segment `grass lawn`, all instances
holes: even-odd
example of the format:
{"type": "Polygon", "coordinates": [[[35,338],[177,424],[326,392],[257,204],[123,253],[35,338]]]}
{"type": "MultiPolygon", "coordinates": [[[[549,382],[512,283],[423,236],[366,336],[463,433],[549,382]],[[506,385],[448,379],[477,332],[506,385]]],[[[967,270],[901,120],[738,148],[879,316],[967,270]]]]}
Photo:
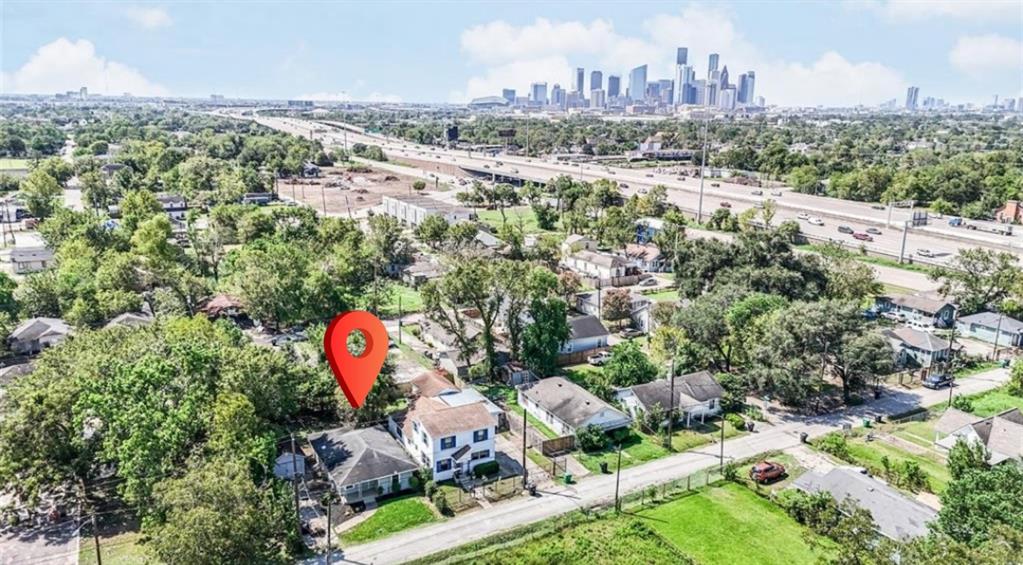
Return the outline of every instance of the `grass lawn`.
{"type": "Polygon", "coordinates": [[[598,375],[603,372],[601,367],[591,365],[585,363],[576,365],[566,366],[562,368],[565,378],[576,384],[585,388],[589,378],[592,375],[598,375]]]}
{"type": "MultiPolygon", "coordinates": [[[[897,260],[881,257],[877,257],[866,255],[859,253],[854,249],[848,249],[852,258],[865,263],[872,264],[901,269],[909,271],[924,273],[929,273],[933,268],[923,265],[909,262],[900,264],[897,260]]],[[[805,251],[820,253],[823,246],[814,244],[805,244],[796,246],[796,247],[805,251]]]]}
{"type": "Polygon", "coordinates": [[[999,367],[1001,364],[995,361],[988,361],[979,363],[973,367],[961,369],[955,371],[955,378],[964,378],[976,375],[990,370],[999,367]]]}
{"type": "Polygon", "coordinates": [[[447,499],[451,511],[457,513],[466,511],[477,507],[480,504],[468,493],[464,492],[461,488],[456,486],[449,481],[437,484],[438,490],[443,493],[447,499]]]}
{"type": "Polygon", "coordinates": [[[937,409],[931,411],[927,420],[906,422],[894,425],[888,432],[893,435],[926,448],[933,449],[933,441],[935,437],[934,424],[944,411],[944,409],[937,409]]]}
{"type": "Polygon", "coordinates": [[[806,469],[802,467],[794,457],[785,453],[776,453],[763,456],[763,459],[778,463],[784,466],[787,474],[782,479],[766,484],[756,485],[753,481],[749,480],[749,472],[756,463],[752,463],[742,466],[739,470],[739,475],[740,479],[744,480],[750,489],[773,492],[779,492],[789,487],[793,481],[803,474],[806,469]]]}
{"type": "Polygon", "coordinates": [[[516,403],[514,404],[509,404],[508,408],[520,416],[525,415],[528,423],[548,439],[552,439],[562,437],[544,423],[536,418],[531,414],[524,411],[525,410],[516,403]]]}
{"type": "Polygon", "coordinates": [[[709,488],[689,496],[639,512],[644,522],[668,541],[700,563],[709,565],[741,563],[745,565],[760,564],[816,564],[822,556],[821,551],[811,548],[804,537],[807,531],[773,503],[740,485],[728,483],[719,487],[709,488]]]}
{"type": "MultiPolygon", "coordinates": [[[[119,534],[113,536],[100,538],[100,548],[104,565],[136,565],[153,562],[138,543],[141,537],[141,533],[132,531],[119,534]]],[[[91,537],[82,538],[79,550],[78,561],[79,565],[91,565],[97,563],[94,543],[91,537]]]]}
{"type": "Polygon", "coordinates": [[[11,158],[0,158],[0,171],[15,169],[27,169],[29,166],[29,160],[25,159],[11,158]]]}
{"type": "Polygon", "coordinates": [[[643,296],[653,301],[658,302],[679,301],[679,293],[675,288],[654,293],[644,294],[643,296]]]}
{"type": "Polygon", "coordinates": [[[363,543],[388,536],[400,531],[440,520],[435,513],[419,495],[409,495],[402,497],[394,498],[384,501],[370,517],[350,530],[342,534],[342,542],[352,544],[363,543]]]}
{"type": "MultiPolygon", "coordinates": [[[[504,212],[508,222],[516,224],[521,218],[524,234],[541,234],[543,233],[552,234],[561,233],[557,230],[543,230],[538,226],[535,215],[531,207],[527,206],[520,206],[505,209],[504,212]]],[[[501,210],[488,210],[482,209],[477,211],[477,215],[480,221],[492,227],[496,233],[502,224],[501,210]]]]}
{"type": "MultiPolygon", "coordinates": [[[[622,469],[666,456],[673,453],[664,447],[661,438],[636,431],[632,429],[622,445],[622,469]]],[[[680,429],[672,433],[672,446],[675,452],[681,452],[711,443],[720,436],[720,429],[716,422],[698,428],[680,429]]],[[[596,452],[575,452],[576,459],[592,473],[600,473],[600,462],[607,462],[610,473],[617,470],[618,457],[617,448],[609,444],[606,449],[596,452]]],[[[726,422],[725,439],[738,435],[739,431],[726,422]]]]}
{"type": "Polygon", "coordinates": [[[848,444],[849,453],[858,464],[872,469],[875,475],[880,475],[883,468],[881,459],[886,456],[893,464],[899,461],[908,460],[915,461],[928,476],[931,491],[937,494],[942,493],[951,479],[946,464],[936,454],[929,456],[913,453],[887,442],[880,440],[866,442],[864,438],[858,437],[849,439],[848,444]]]}
{"type": "Polygon", "coordinates": [[[394,292],[389,294],[390,299],[388,302],[381,305],[380,310],[381,315],[388,316],[397,316],[399,312],[398,306],[400,297],[402,314],[421,312],[424,306],[420,291],[404,285],[395,284],[390,286],[394,292]]]}
{"type": "Polygon", "coordinates": [[[517,392],[515,388],[506,385],[496,384],[478,384],[474,387],[480,391],[483,395],[491,399],[504,401],[507,408],[520,416],[525,415],[529,424],[535,428],[548,439],[556,438],[560,436],[544,423],[536,418],[531,414],[526,413],[517,403],[517,392]]]}
{"type": "Polygon", "coordinates": [[[988,417],[1003,411],[1013,408],[1018,408],[1023,410],[1023,397],[1013,396],[1007,392],[1004,388],[992,390],[975,396],[970,397],[973,407],[972,413],[984,417],[988,417]]]}
{"type": "Polygon", "coordinates": [[[421,354],[412,349],[409,345],[403,343],[399,344],[399,349],[407,358],[412,360],[429,371],[435,368],[431,361],[421,354]]]}

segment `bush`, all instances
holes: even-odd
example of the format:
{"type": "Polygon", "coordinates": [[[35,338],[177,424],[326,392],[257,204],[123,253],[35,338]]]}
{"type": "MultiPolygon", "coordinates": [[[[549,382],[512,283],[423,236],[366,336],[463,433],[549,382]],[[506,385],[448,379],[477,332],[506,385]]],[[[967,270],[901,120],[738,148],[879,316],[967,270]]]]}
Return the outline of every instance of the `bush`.
{"type": "Polygon", "coordinates": [[[837,432],[833,432],[824,436],[819,440],[815,444],[817,448],[824,452],[846,461],[850,460],[850,455],[848,449],[848,445],[845,436],[837,432]]]}
{"type": "Polygon", "coordinates": [[[595,425],[589,425],[580,430],[576,434],[579,446],[584,451],[597,451],[606,447],[607,439],[602,429],[595,425]]]}
{"type": "Polygon", "coordinates": [[[740,414],[732,413],[728,413],[725,417],[730,424],[737,429],[744,429],[745,425],[745,420],[740,414]]]}
{"type": "Polygon", "coordinates": [[[491,461],[477,465],[473,470],[473,475],[477,478],[497,474],[500,469],[498,462],[494,461],[491,461]]]}
{"type": "Polygon", "coordinates": [[[436,484],[433,480],[429,480],[424,483],[424,495],[431,500],[438,491],[438,489],[436,484]]]}
{"type": "Polygon", "coordinates": [[[727,464],[723,467],[722,474],[723,478],[727,481],[736,482],[739,477],[738,471],[739,467],[737,463],[732,461],[727,464]]]}
{"type": "Polygon", "coordinates": [[[437,510],[444,515],[451,515],[451,510],[447,498],[443,491],[438,490],[432,494],[431,500],[437,510]]]}
{"type": "Polygon", "coordinates": [[[952,401],[952,407],[958,410],[966,412],[973,412],[973,402],[969,397],[965,396],[955,396],[952,401]]]}
{"type": "Polygon", "coordinates": [[[798,522],[809,527],[819,534],[826,535],[838,522],[841,516],[837,504],[829,492],[821,492],[810,494],[793,489],[787,489],[778,494],[777,499],[778,504],[794,519],[798,522]]]}

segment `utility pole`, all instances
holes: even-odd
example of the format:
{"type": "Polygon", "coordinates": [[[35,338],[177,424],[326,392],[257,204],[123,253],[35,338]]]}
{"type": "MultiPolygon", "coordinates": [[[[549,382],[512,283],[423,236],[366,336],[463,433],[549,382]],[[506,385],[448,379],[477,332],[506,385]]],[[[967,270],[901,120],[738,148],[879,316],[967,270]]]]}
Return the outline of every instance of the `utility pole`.
{"type": "Polygon", "coordinates": [[[402,317],[403,319],[402,308],[402,298],[399,293],[398,300],[398,342],[400,346],[402,343],[402,330],[403,324],[402,317]]]}
{"type": "Polygon", "coordinates": [[[332,562],[333,545],[331,537],[332,529],[332,507],[337,498],[337,496],[332,487],[322,497],[321,502],[326,508],[327,519],[326,526],[326,549],[325,564],[330,565],[332,562]]]}
{"type": "Polygon", "coordinates": [[[301,537],[302,527],[300,511],[299,494],[297,467],[296,446],[293,432],[290,436],[292,459],[292,476],[294,503],[296,516],[297,532],[301,537]]]}
{"type": "Polygon", "coordinates": [[[704,122],[704,139],[702,151],[700,182],[697,216],[698,225],[702,223],[702,215],[704,188],[704,181],[706,169],[706,159],[709,116],[705,115],[704,122]]]}
{"type": "Polygon", "coordinates": [[[524,490],[527,486],[528,476],[528,471],[526,462],[527,458],[526,452],[527,448],[527,443],[526,439],[527,435],[527,413],[523,405],[522,420],[523,420],[522,431],[522,458],[523,476],[522,483],[524,490]]]}
{"type": "Polygon", "coordinates": [[[955,331],[958,314],[958,306],[953,303],[953,314],[949,334],[949,347],[947,367],[947,371],[950,378],[949,389],[949,396],[948,407],[952,406],[953,395],[955,383],[954,364],[954,343],[955,331]]]}
{"type": "Polygon", "coordinates": [[[674,385],[675,377],[675,360],[673,355],[671,362],[670,372],[668,377],[670,384],[670,391],[668,417],[666,447],[670,451],[672,451],[673,424],[674,418],[675,384],[674,385]]]}
{"type": "Polygon", "coordinates": [[[88,499],[85,482],[80,478],[78,484],[80,496],[80,508],[83,506],[90,514],[92,532],[96,557],[97,565],[102,565],[102,561],[100,545],[96,517],[95,512],[91,504],[88,499]]]}
{"type": "Polygon", "coordinates": [[[328,215],[327,214],[327,210],[325,198],[325,188],[323,184],[320,185],[321,189],[321,196],[324,216],[328,215]]]}
{"type": "Polygon", "coordinates": [[[620,510],[619,489],[620,481],[621,464],[622,450],[622,445],[620,442],[618,445],[617,468],[616,472],[615,493],[615,509],[616,513],[621,511],[620,510]]]}
{"type": "Polygon", "coordinates": [[[725,417],[726,413],[722,407],[721,414],[721,421],[720,428],[721,432],[720,441],[719,472],[723,472],[724,462],[725,429],[726,419],[725,417]]]}
{"type": "Polygon", "coordinates": [[[901,265],[904,261],[906,244],[909,222],[907,221],[903,223],[903,228],[901,242],[899,257],[898,261],[901,265]]]}
{"type": "Polygon", "coordinates": [[[996,362],[998,359],[998,345],[1001,329],[1003,317],[1003,313],[1001,308],[999,308],[999,314],[993,346],[992,355],[992,359],[996,362]]]}

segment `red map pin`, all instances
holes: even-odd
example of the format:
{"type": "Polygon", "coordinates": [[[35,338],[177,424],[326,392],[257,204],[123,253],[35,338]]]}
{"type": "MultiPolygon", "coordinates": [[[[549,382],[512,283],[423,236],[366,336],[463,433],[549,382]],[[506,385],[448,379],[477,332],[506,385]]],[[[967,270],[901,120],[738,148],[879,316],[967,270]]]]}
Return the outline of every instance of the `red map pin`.
{"type": "Polygon", "coordinates": [[[349,311],[336,316],[327,327],[324,337],[324,348],[329,364],[338,383],[352,407],[357,409],[361,406],[376,380],[387,356],[389,338],[383,323],[374,315],[365,311],[349,311]],[[354,331],[361,331],[365,339],[365,347],[361,355],[356,356],[351,354],[347,346],[349,335],[354,331]]]}

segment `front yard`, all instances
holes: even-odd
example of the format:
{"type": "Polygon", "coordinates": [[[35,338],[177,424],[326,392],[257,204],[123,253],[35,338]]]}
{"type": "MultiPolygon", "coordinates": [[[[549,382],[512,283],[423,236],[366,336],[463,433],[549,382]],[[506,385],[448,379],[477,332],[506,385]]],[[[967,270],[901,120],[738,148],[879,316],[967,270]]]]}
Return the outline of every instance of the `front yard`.
{"type": "MultiPolygon", "coordinates": [[[[621,463],[623,469],[673,454],[663,446],[662,438],[630,429],[622,442],[622,454],[621,463]]],[[[681,452],[717,441],[720,437],[720,428],[718,422],[706,424],[700,427],[676,429],[672,436],[672,446],[675,452],[681,452]]],[[[617,470],[618,458],[617,445],[611,440],[604,450],[593,452],[576,451],[575,458],[592,473],[600,473],[600,462],[607,462],[610,473],[617,470]]],[[[741,432],[726,422],[725,439],[738,436],[741,432]]]]}
{"type": "Polygon", "coordinates": [[[435,512],[420,495],[408,495],[383,501],[370,517],[350,530],[342,534],[341,539],[343,543],[350,544],[364,543],[391,535],[397,532],[439,520],[435,512]]]}
{"type": "MultiPolygon", "coordinates": [[[[788,516],[781,508],[743,486],[732,483],[726,483],[638,513],[645,522],[666,540],[700,563],[711,565],[741,563],[748,565],[761,564],[817,564],[827,553],[811,546],[806,539],[815,536],[788,516]]],[[[820,540],[826,546],[831,544],[825,540],[820,540]]]]}

